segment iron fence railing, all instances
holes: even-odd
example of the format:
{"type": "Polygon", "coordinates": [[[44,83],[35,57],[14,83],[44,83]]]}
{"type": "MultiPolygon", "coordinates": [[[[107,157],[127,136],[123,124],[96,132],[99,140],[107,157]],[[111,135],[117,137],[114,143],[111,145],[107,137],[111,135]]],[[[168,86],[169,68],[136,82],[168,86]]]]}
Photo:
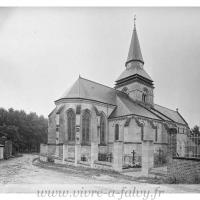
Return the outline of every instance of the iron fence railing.
{"type": "Polygon", "coordinates": [[[185,143],[185,148],[184,146],[185,151],[183,152],[185,152],[185,156],[183,157],[194,158],[200,158],[200,135],[194,134],[189,134],[188,136],[187,134],[187,139],[185,143]]]}
{"type": "Polygon", "coordinates": [[[98,153],[98,161],[112,162],[113,156],[112,158],[112,153],[98,153]]]}

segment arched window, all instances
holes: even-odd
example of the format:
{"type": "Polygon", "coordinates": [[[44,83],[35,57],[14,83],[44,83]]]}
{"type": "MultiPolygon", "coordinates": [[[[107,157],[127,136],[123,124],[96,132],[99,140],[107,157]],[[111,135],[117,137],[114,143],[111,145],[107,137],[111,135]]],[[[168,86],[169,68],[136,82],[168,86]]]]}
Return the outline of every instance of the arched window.
{"type": "Polygon", "coordinates": [[[141,126],[141,141],[145,140],[144,139],[144,126],[141,126]]]}
{"type": "Polygon", "coordinates": [[[71,108],[67,113],[67,123],[68,127],[67,125],[68,129],[68,141],[75,141],[75,125],[76,127],[75,120],[76,117],[74,112],[71,108]]]}
{"type": "Polygon", "coordinates": [[[148,90],[146,87],[143,89],[142,100],[145,104],[147,102],[147,98],[148,90]]]}
{"type": "Polygon", "coordinates": [[[90,140],[90,117],[91,119],[89,110],[85,110],[82,116],[82,143],[84,144],[88,144],[90,140]]]}
{"type": "Polygon", "coordinates": [[[100,144],[105,144],[105,140],[106,130],[106,123],[105,118],[103,114],[101,114],[100,119],[100,144]]]}
{"type": "Polygon", "coordinates": [[[142,100],[145,104],[146,101],[147,95],[143,93],[142,96],[142,100]]]}
{"type": "Polygon", "coordinates": [[[117,123],[115,126],[115,141],[119,140],[119,125],[117,123]]]}
{"type": "Polygon", "coordinates": [[[156,125],[155,134],[155,140],[157,143],[158,139],[158,127],[156,125]]]}

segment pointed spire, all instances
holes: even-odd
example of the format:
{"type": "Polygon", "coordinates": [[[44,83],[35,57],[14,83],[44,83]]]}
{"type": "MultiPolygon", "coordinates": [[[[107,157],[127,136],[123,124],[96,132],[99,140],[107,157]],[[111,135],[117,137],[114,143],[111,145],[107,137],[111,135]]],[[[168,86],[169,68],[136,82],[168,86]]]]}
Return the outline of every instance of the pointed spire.
{"type": "Polygon", "coordinates": [[[130,46],[127,60],[125,65],[126,65],[127,67],[128,63],[135,62],[133,61],[141,62],[143,65],[144,63],[141,51],[139,42],[136,29],[136,14],[134,17],[134,26],[131,42],[130,46]]]}

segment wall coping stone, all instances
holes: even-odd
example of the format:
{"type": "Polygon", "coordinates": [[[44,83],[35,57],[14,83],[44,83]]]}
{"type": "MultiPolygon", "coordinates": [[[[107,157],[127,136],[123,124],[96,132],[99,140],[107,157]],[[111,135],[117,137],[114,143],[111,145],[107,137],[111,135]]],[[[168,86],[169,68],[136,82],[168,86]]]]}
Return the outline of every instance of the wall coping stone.
{"type": "Polygon", "coordinates": [[[108,162],[100,161],[95,161],[94,163],[98,165],[102,165],[112,167],[112,162],[108,162]]]}
{"type": "Polygon", "coordinates": [[[83,165],[90,166],[90,163],[86,161],[78,161],[78,164],[83,165]]]}
{"type": "Polygon", "coordinates": [[[200,158],[195,158],[181,157],[173,157],[173,159],[186,160],[190,160],[200,162],[200,158]]]}
{"type": "Polygon", "coordinates": [[[62,143],[57,144],[55,143],[49,143],[46,145],[52,146],[50,145],[55,146],[53,145],[58,146],[62,146],[64,144],[62,143]]]}

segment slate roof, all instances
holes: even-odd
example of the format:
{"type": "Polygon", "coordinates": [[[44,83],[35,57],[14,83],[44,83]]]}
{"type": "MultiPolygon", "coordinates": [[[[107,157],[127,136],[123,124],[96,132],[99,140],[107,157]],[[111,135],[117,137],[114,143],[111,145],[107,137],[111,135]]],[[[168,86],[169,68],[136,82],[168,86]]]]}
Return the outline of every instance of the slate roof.
{"type": "Polygon", "coordinates": [[[117,95],[116,107],[117,106],[113,113],[111,114],[109,118],[114,118],[122,116],[131,115],[143,116],[149,118],[158,120],[162,120],[159,118],[154,114],[153,114],[149,111],[137,103],[130,99],[130,98],[127,94],[119,93],[117,95]]]}
{"type": "MultiPolygon", "coordinates": [[[[181,124],[187,125],[187,123],[186,123],[178,112],[155,104],[154,109],[148,109],[132,100],[127,94],[110,87],[79,77],[76,81],[57,101],[64,98],[65,99],[79,98],[101,102],[106,104],[110,104],[116,106],[116,107],[109,117],[110,118],[115,118],[128,115],[136,115],[158,120],[163,120],[180,123],[181,124]]],[[[62,105],[58,110],[62,109],[62,105]]]]}
{"type": "Polygon", "coordinates": [[[139,42],[137,34],[136,28],[134,25],[134,28],[131,40],[129,51],[126,63],[126,66],[129,62],[134,61],[138,61],[144,64],[144,63],[141,51],[139,42]]]}
{"type": "Polygon", "coordinates": [[[129,63],[130,67],[125,69],[117,79],[116,82],[118,82],[120,80],[136,75],[139,75],[143,77],[152,81],[153,81],[151,77],[148,74],[143,68],[139,62],[131,62],[133,63],[129,63]]]}
{"type": "Polygon", "coordinates": [[[175,111],[159,105],[155,104],[154,105],[154,109],[161,113],[175,122],[183,124],[186,124],[185,120],[183,118],[180,114],[179,112],[175,111]]]}
{"type": "Polygon", "coordinates": [[[75,83],[62,95],[60,99],[65,98],[81,98],[86,99],[93,100],[105,103],[107,104],[116,105],[116,90],[107,86],[85,79],[81,77],[79,77],[75,83]]]}
{"type": "Polygon", "coordinates": [[[126,68],[122,73],[117,79],[116,81],[117,83],[134,76],[138,75],[147,79],[153,82],[153,81],[151,78],[143,68],[144,62],[142,55],[138,38],[137,33],[135,25],[134,28],[131,41],[129,50],[127,60],[125,64],[126,68]]]}

